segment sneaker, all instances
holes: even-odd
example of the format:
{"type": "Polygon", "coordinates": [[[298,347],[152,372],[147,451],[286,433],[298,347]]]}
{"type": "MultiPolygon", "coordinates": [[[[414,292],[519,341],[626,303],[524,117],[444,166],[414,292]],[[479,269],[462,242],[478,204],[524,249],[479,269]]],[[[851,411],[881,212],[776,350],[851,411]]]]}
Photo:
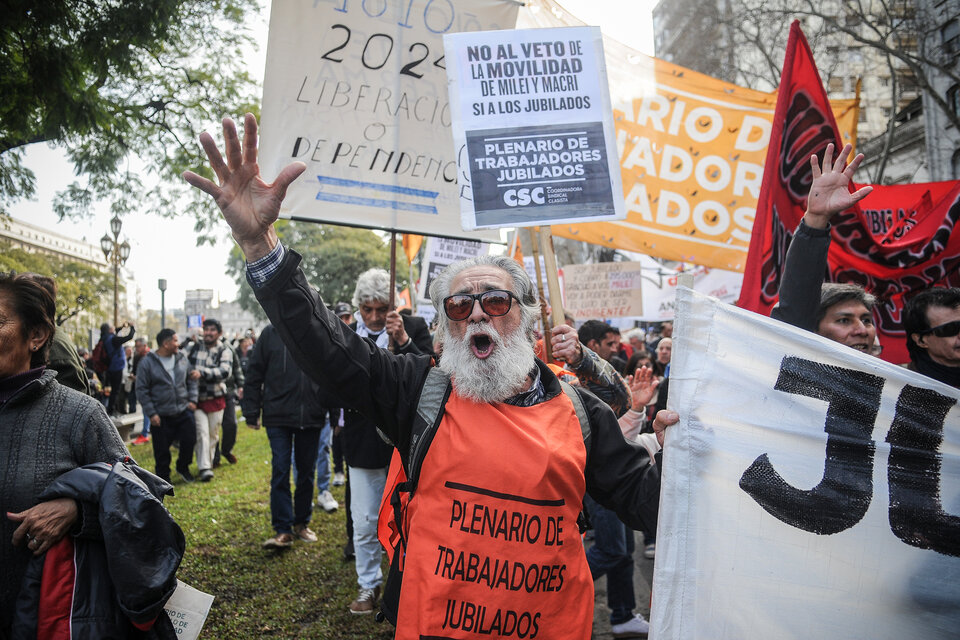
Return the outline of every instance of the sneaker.
{"type": "Polygon", "coordinates": [[[224,452],[223,457],[225,457],[230,464],[237,464],[238,459],[237,458],[234,454],[230,453],[225,453],[224,452]]]}
{"type": "Polygon", "coordinates": [[[294,525],[294,535],[301,541],[309,543],[317,542],[318,538],[315,532],[314,532],[306,525],[294,525]]]}
{"type": "Polygon", "coordinates": [[[181,471],[178,470],[178,474],[182,480],[186,483],[192,483],[196,480],[189,470],[181,471]]]}
{"type": "Polygon", "coordinates": [[[643,554],[646,559],[654,559],[655,555],[656,543],[649,543],[644,548],[643,554]]]}
{"type": "Polygon", "coordinates": [[[633,618],[623,623],[611,625],[612,637],[617,638],[647,638],[649,631],[649,624],[645,618],[640,614],[636,614],[633,618]]]}
{"type": "Polygon", "coordinates": [[[133,442],[134,445],[141,445],[150,442],[149,436],[139,435],[133,442]]]}
{"type": "Polygon", "coordinates": [[[345,485],[345,475],[341,472],[336,472],[332,481],[332,485],[337,487],[345,485]]]}
{"type": "Polygon", "coordinates": [[[201,482],[209,482],[214,478],[214,474],[212,470],[208,469],[200,470],[198,477],[201,482]]]}
{"type": "Polygon", "coordinates": [[[323,490],[318,496],[317,501],[317,505],[321,507],[325,511],[329,513],[335,512],[338,509],[339,505],[332,495],[328,490],[323,490]]]}
{"type": "Polygon", "coordinates": [[[380,593],[380,587],[378,586],[372,589],[367,589],[361,588],[357,597],[354,601],[349,604],[349,609],[352,614],[359,615],[366,615],[374,612],[380,593]]]}
{"type": "Polygon", "coordinates": [[[290,533],[278,533],[277,535],[264,541],[262,545],[263,549],[280,549],[292,547],[295,537],[290,533]]]}

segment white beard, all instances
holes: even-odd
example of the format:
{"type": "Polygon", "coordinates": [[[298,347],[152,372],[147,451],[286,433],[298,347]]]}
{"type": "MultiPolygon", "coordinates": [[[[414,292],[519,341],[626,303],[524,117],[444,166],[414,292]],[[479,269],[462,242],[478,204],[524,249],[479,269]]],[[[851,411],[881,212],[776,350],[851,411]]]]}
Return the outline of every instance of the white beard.
{"type": "Polygon", "coordinates": [[[500,402],[522,391],[528,376],[535,366],[535,359],[532,346],[526,338],[522,327],[518,327],[512,334],[504,336],[494,331],[492,327],[469,323],[462,338],[455,338],[447,332],[440,364],[441,369],[450,374],[456,391],[460,395],[479,403],[500,402]],[[475,334],[486,334],[493,343],[493,353],[485,359],[476,358],[471,348],[471,337],[475,334]]]}

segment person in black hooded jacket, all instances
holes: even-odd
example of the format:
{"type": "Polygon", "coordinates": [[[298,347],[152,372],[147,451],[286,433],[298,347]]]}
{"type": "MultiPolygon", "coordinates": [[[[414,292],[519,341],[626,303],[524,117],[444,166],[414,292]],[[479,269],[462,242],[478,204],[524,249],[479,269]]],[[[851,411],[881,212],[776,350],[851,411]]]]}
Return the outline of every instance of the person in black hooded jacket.
{"type": "Polygon", "coordinates": [[[314,475],[321,431],[325,423],[326,408],[319,402],[322,395],[314,382],[302,372],[271,325],[263,330],[250,355],[240,407],[249,427],[258,429],[261,423],[265,426],[272,453],[272,473],[270,499],[272,526],[277,534],[262,543],[265,548],[289,548],[297,538],[305,542],[316,542],[317,536],[309,527],[312,510],[314,475]],[[296,491],[292,497],[290,488],[290,468],[292,454],[296,468],[296,491]]]}

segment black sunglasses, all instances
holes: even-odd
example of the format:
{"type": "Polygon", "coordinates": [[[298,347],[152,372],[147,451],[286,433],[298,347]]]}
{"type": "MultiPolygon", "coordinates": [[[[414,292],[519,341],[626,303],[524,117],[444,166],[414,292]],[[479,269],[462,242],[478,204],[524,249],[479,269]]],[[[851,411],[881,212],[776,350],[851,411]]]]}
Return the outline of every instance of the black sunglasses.
{"type": "Polygon", "coordinates": [[[510,311],[515,295],[508,290],[491,290],[476,294],[463,293],[451,295],[443,299],[443,307],[445,314],[450,320],[461,321],[469,317],[473,310],[474,301],[479,301],[482,311],[493,318],[505,315],[510,311]]]}
{"type": "Polygon", "coordinates": [[[932,334],[938,337],[945,338],[957,336],[960,332],[960,320],[954,320],[920,332],[922,336],[932,334]]]}

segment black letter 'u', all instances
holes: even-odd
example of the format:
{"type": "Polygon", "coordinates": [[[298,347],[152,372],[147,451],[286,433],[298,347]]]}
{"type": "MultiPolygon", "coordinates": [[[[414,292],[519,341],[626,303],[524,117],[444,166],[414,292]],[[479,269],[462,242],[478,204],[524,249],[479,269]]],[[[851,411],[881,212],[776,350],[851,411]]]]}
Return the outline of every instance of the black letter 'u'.
{"type": "Polygon", "coordinates": [[[800,490],[788,484],[772,466],[766,454],[759,456],[743,474],[739,486],[773,516],[794,527],[821,535],[838,533],[853,526],[862,519],[869,507],[872,496],[872,471],[875,446],[871,438],[885,379],[870,374],[793,357],[784,357],[775,390],[826,400],[829,404],[825,422],[827,438],[823,478],[812,490],[800,490]]]}
{"type": "Polygon", "coordinates": [[[942,443],[944,423],[947,414],[957,401],[934,391],[907,385],[898,398],[895,417],[886,440],[891,446],[888,467],[889,497],[889,520],[893,533],[904,542],[915,547],[934,550],[945,555],[960,556],[960,518],[943,512],[940,494],[941,457],[938,451],[942,443]]]}

